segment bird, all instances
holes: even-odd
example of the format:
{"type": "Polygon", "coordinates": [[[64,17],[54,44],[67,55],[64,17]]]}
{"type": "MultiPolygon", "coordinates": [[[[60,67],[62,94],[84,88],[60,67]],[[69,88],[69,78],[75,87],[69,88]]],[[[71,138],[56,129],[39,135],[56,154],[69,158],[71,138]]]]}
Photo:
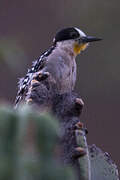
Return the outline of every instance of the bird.
{"type": "Polygon", "coordinates": [[[28,69],[28,71],[25,77],[20,79],[19,83],[18,84],[18,91],[17,96],[15,101],[15,105],[17,108],[17,105],[21,102],[23,98],[27,93],[29,89],[30,82],[34,80],[33,79],[35,73],[41,72],[41,75],[47,76],[48,75],[52,76],[56,84],[58,91],[60,94],[73,91],[75,86],[76,80],[76,70],[77,72],[76,58],[80,53],[86,49],[91,42],[103,40],[101,38],[97,38],[93,36],[87,36],[83,31],[78,28],[74,27],[68,27],[62,29],[57,32],[53,40],[52,46],[46,51],[36,60],[33,63],[31,69],[28,69]]]}

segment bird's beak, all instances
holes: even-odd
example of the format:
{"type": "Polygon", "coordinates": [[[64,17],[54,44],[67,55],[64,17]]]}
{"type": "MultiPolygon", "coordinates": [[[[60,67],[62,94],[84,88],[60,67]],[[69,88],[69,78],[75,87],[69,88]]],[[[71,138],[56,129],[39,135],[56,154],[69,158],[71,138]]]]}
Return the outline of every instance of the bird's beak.
{"type": "Polygon", "coordinates": [[[83,42],[81,43],[87,43],[95,41],[99,41],[103,39],[99,38],[98,38],[90,36],[84,36],[86,37],[82,37],[79,39],[83,42]]]}

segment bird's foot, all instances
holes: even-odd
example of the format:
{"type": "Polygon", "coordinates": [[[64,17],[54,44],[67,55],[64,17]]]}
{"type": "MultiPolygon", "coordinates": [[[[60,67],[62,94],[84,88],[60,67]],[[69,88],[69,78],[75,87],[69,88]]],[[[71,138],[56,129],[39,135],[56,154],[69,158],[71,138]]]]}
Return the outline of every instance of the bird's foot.
{"type": "Polygon", "coordinates": [[[44,72],[40,71],[34,74],[36,75],[33,76],[33,80],[35,80],[39,82],[42,80],[44,80],[48,78],[50,74],[49,72],[44,72]]]}
{"type": "Polygon", "coordinates": [[[38,85],[40,81],[44,80],[49,77],[49,72],[44,72],[40,71],[36,73],[33,75],[33,78],[31,82],[31,86],[36,85],[38,85]]]}
{"type": "Polygon", "coordinates": [[[33,101],[30,95],[31,95],[32,90],[36,87],[40,85],[40,81],[44,80],[49,77],[50,73],[49,75],[49,72],[44,72],[40,71],[35,73],[34,73],[33,77],[31,81],[31,83],[28,90],[28,94],[27,92],[28,95],[26,99],[26,103],[28,104],[32,104],[33,102],[33,101]]]}

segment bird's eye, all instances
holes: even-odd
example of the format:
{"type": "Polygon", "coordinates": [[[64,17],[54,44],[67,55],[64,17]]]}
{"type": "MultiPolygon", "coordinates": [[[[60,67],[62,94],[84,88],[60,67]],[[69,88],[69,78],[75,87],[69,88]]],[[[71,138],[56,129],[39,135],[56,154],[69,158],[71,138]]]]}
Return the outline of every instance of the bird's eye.
{"type": "Polygon", "coordinates": [[[71,32],[70,36],[72,37],[70,38],[74,38],[72,39],[77,38],[77,36],[75,32],[71,32]]]}

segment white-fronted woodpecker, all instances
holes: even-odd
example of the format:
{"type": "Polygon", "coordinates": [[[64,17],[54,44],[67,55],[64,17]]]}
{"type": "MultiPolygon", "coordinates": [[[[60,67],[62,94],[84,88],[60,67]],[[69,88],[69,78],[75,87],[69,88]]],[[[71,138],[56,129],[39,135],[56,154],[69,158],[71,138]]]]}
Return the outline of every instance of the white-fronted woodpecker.
{"type": "Polygon", "coordinates": [[[76,80],[76,62],[75,60],[77,55],[81,53],[81,51],[84,51],[88,45],[90,43],[94,41],[98,41],[102,39],[90,36],[87,36],[84,32],[77,28],[73,27],[68,27],[70,28],[65,28],[57,32],[54,39],[53,40],[53,44],[50,49],[44,53],[34,62],[33,63],[32,68],[27,72],[26,76],[19,81],[19,88],[18,93],[16,99],[16,106],[20,103],[23,97],[28,92],[28,88],[31,82],[34,78],[34,74],[38,72],[39,72],[43,75],[48,75],[52,76],[52,77],[56,83],[57,88],[59,93],[64,93],[72,91],[74,89],[76,80]]]}

